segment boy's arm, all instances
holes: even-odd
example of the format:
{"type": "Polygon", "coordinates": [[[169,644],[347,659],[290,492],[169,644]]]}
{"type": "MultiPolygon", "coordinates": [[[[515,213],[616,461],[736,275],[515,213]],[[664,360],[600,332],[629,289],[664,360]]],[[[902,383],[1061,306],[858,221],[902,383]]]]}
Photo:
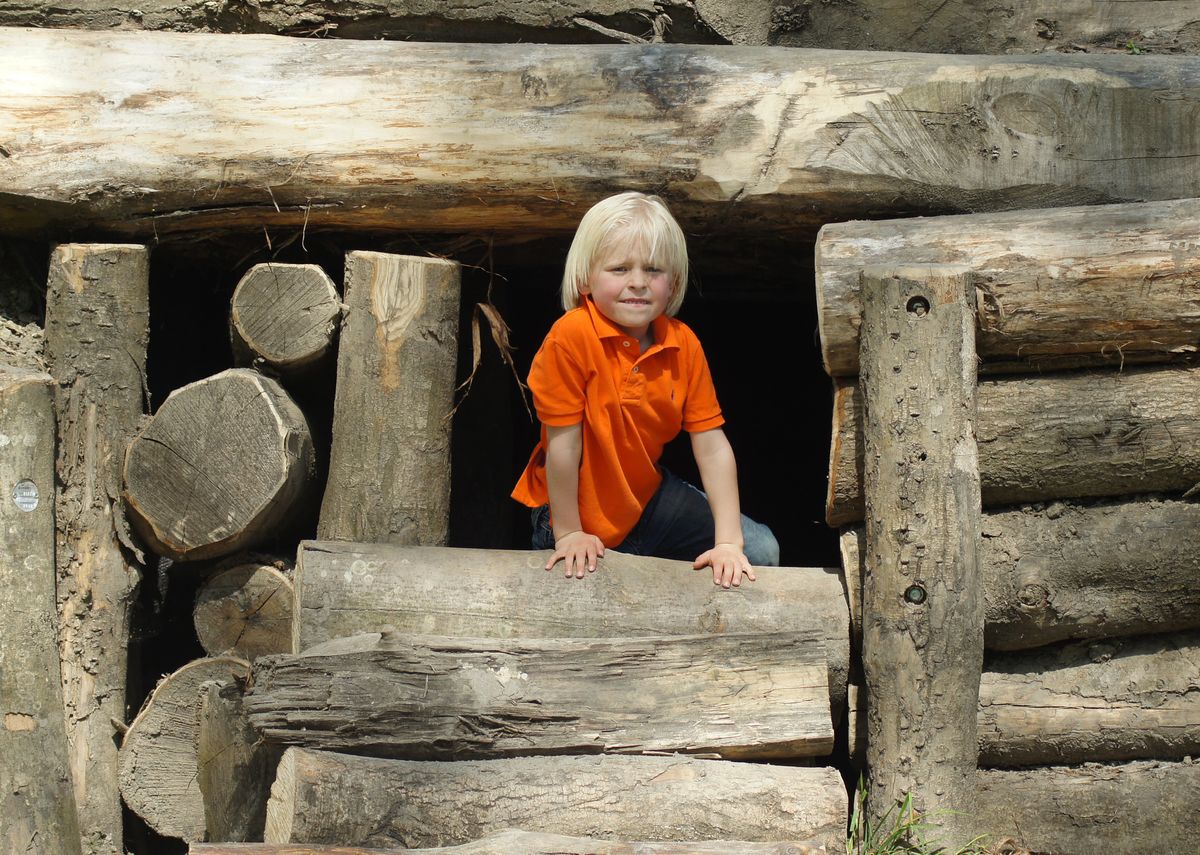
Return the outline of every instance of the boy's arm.
{"type": "Polygon", "coordinates": [[[711,565],[714,583],[727,588],[740,585],[743,574],[752,582],[757,577],[743,551],[744,546],[737,479],[736,462],[732,448],[720,427],[690,434],[693,452],[714,519],[715,529],[714,547],[698,557],[694,563],[695,570],[711,565]]]}
{"type": "Polygon", "coordinates": [[[565,561],[566,577],[584,578],[585,572],[595,572],[597,559],[604,555],[604,545],[598,537],[584,531],[580,519],[578,501],[579,470],[582,452],[582,423],[561,427],[547,426],[546,472],[555,548],[545,568],[550,571],[559,560],[565,561]]]}

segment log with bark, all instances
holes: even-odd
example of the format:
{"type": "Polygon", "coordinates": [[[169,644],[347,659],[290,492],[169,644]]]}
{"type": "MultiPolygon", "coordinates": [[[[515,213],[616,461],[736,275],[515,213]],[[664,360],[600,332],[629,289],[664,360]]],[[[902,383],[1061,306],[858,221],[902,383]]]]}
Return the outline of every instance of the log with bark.
{"type": "Polygon", "coordinates": [[[460,295],[460,265],[446,260],[370,252],[347,252],[344,286],[346,307],[339,348],[329,473],[321,508],[317,536],[328,539],[430,545],[444,544],[448,535],[450,475],[450,417],[453,408],[460,295]]]}
{"type": "MultiPolygon", "coordinates": [[[[1162,367],[980,380],[977,391],[979,464],[984,507],[1067,498],[1116,496],[1158,492],[1182,494],[1200,483],[1200,368],[1162,367]]],[[[862,398],[853,382],[836,382],[826,516],[832,527],[862,520],[862,398]]]]}
{"type": "Polygon", "coordinates": [[[302,412],[277,382],[249,369],[231,369],[175,390],[131,443],[126,457],[124,495],[133,525],[154,551],[176,560],[197,560],[231,554],[280,536],[280,528],[301,514],[313,483],[315,455],[309,428],[302,412]]]}
{"type": "Polygon", "coordinates": [[[120,749],[118,774],[121,795],[126,805],[160,835],[190,842],[205,839],[206,829],[205,801],[200,786],[199,756],[197,750],[202,684],[212,681],[227,682],[247,679],[250,663],[234,657],[215,657],[195,660],[162,679],[129,727],[120,749]]]}
{"type": "Polygon", "coordinates": [[[1194,360],[1200,335],[1200,301],[1192,285],[1200,271],[1200,199],[881,221],[832,223],[823,227],[817,239],[815,269],[822,352],[826,370],[835,377],[858,374],[862,297],[858,274],[862,267],[881,263],[964,264],[973,274],[977,291],[977,348],[983,372],[1038,370],[1094,365],[1122,367],[1136,362],[1194,360]]]}
{"type": "Polygon", "coordinates": [[[54,477],[56,425],[53,406],[55,384],[49,374],[0,364],[0,523],[0,812],[0,851],[15,853],[38,851],[80,855],[81,841],[68,760],[56,630],[54,477]]]}
{"type": "MultiPolygon", "coordinates": [[[[1200,627],[1200,505],[1188,501],[1145,497],[1116,502],[1096,503],[1057,502],[984,512],[979,547],[986,613],[985,644],[989,650],[1014,650],[1035,647],[1065,640],[1161,633],[1200,627]]],[[[861,593],[863,528],[844,529],[840,540],[853,634],[861,635],[861,593]]]]}
{"type": "Polygon", "coordinates": [[[243,688],[235,681],[208,681],[199,686],[196,762],[199,788],[203,802],[206,839],[216,841],[261,841],[263,835],[269,789],[282,749],[261,742],[247,720],[243,702],[243,688]]]}
{"type": "Polygon", "coordinates": [[[269,803],[265,838],[268,843],[300,842],[425,847],[461,844],[505,828],[622,840],[750,840],[810,839],[825,844],[829,852],[845,852],[846,788],[833,768],[778,766],[676,757],[541,757],[449,762],[390,760],[291,748],[282,757],[269,803]]]}
{"type": "Polygon", "coordinates": [[[565,836],[560,834],[532,832],[515,829],[505,829],[487,835],[481,839],[455,846],[416,849],[368,848],[323,844],[278,844],[242,845],[196,844],[189,848],[189,855],[825,855],[829,851],[823,844],[812,841],[749,842],[745,841],[633,841],[629,842],[565,836]]]}
{"type": "Polygon", "coordinates": [[[980,479],[975,435],[976,393],[974,290],[963,268],[866,268],[862,275],[864,306],[861,360],[864,395],[865,573],[862,596],[862,667],[868,691],[866,813],[873,827],[883,827],[908,799],[918,812],[939,814],[943,843],[962,846],[976,836],[970,817],[976,796],[977,736],[976,709],[984,647],[984,595],[977,568],[980,521],[980,479]]]}
{"type": "Polygon", "coordinates": [[[0,84],[0,230],[37,235],[49,228],[92,227],[132,236],[262,229],[263,225],[313,229],[534,232],[569,232],[589,204],[622,188],[664,193],[688,230],[763,235],[814,233],[820,225],[869,213],[874,217],[1200,196],[1200,174],[1191,165],[1200,132],[1192,118],[1200,58],[1047,54],[1021,57],[940,56],[665,45],[635,46],[448,45],[189,34],[0,29],[0,54],[9,57],[0,84]],[[105,56],[104,74],[95,74],[91,58],[105,56]]]}
{"type": "MultiPolygon", "coordinates": [[[[1194,688],[1200,684],[1200,639],[1195,632],[1182,635],[1100,641],[1060,645],[1030,654],[1006,654],[990,659],[982,676],[979,694],[979,765],[986,767],[1007,767],[1143,759],[1175,759],[1200,754],[1200,704],[1194,688]]],[[[866,747],[865,723],[866,701],[862,688],[851,683],[848,693],[849,751],[861,761],[866,747]]]]}
{"type": "Polygon", "coordinates": [[[46,348],[49,370],[57,382],[55,409],[58,422],[57,565],[59,612],[59,640],[72,777],[85,847],[101,852],[123,852],[121,803],[117,785],[117,750],[113,723],[128,721],[126,698],[131,615],[141,574],[142,555],[130,538],[120,496],[123,454],[141,424],[148,403],[146,365],[149,324],[149,251],[140,245],[70,244],[56,247],[51,255],[46,298],[46,348]]]}
{"type": "Polygon", "coordinates": [[[216,572],[202,583],[197,594],[193,618],[198,640],[208,655],[215,656],[227,653],[251,661],[259,656],[290,651],[295,592],[289,575],[279,567],[284,563],[246,557],[232,562],[216,572]]]}
{"type": "Polygon", "coordinates": [[[833,744],[823,633],[815,629],[806,632],[673,636],[621,639],[460,639],[406,635],[391,631],[335,640],[292,656],[271,656],[258,661],[245,705],[252,725],[270,742],[380,757],[432,760],[484,759],[541,754],[662,753],[716,754],[725,759],[788,759],[829,755],[833,744]]]}
{"type": "Polygon", "coordinates": [[[426,849],[366,848],[324,844],[268,844],[252,845],[193,844],[189,849],[189,855],[824,855],[829,851],[823,844],[811,841],[750,842],[746,841],[637,841],[625,842],[507,829],[488,834],[481,839],[459,845],[426,849]]]}
{"type": "Polygon", "coordinates": [[[1088,764],[1080,767],[1053,767],[1018,770],[988,770],[980,772],[979,824],[997,838],[1008,836],[1035,852],[1052,852],[1064,855],[1094,855],[1098,853],[1181,853],[1196,851],[1196,834],[1193,821],[1200,808],[1200,762],[1141,761],[1115,765],[1088,764]]]}
{"type": "Polygon", "coordinates": [[[334,347],[341,317],[341,303],[335,284],[319,265],[263,263],[253,266],[239,281],[231,298],[230,331],[235,360],[238,365],[256,366],[260,363],[269,370],[288,377],[295,377],[311,371],[334,347]]]}
{"type": "Polygon", "coordinates": [[[293,653],[341,636],[378,631],[389,625],[403,633],[486,638],[612,637],[822,630],[828,662],[831,705],[837,722],[844,703],[849,661],[848,611],[838,572],[819,568],[758,568],[758,582],[727,590],[714,585],[688,563],[607,552],[596,572],[584,580],[568,580],[544,570],[547,552],[412,547],[304,541],[298,552],[296,572],[297,611],[293,635],[293,653]]]}

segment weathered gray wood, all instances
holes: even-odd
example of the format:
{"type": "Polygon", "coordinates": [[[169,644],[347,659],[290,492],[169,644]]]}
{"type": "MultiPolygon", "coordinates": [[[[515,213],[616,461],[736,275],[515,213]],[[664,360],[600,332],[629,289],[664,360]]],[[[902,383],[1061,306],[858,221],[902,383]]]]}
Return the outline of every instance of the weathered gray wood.
{"type": "Polygon", "coordinates": [[[195,660],[162,679],[129,727],[121,746],[118,771],[121,796],[127,806],[159,834],[189,842],[206,839],[205,801],[201,791],[197,741],[202,684],[212,681],[225,682],[247,678],[250,663],[234,657],[215,657],[195,660]]]}
{"type": "Polygon", "coordinates": [[[234,355],[239,365],[253,365],[260,361],[268,368],[286,376],[295,376],[311,369],[333,350],[341,315],[341,303],[334,283],[319,265],[263,263],[252,267],[240,280],[231,298],[230,327],[234,355]]]}
{"type": "Polygon", "coordinates": [[[276,765],[282,754],[282,749],[261,742],[249,724],[243,707],[242,688],[236,681],[211,681],[200,684],[196,738],[196,762],[199,788],[203,803],[206,839],[216,841],[261,841],[265,824],[267,800],[276,765]]]}
{"type": "Polygon", "coordinates": [[[763,843],[743,841],[692,841],[688,842],[648,841],[625,842],[507,829],[489,834],[479,840],[459,845],[425,849],[365,848],[323,844],[276,844],[246,845],[196,844],[189,847],[189,855],[779,855],[824,855],[828,851],[823,844],[810,841],[790,841],[763,843]]]}
{"type": "Polygon", "coordinates": [[[1115,765],[1087,765],[1079,767],[1053,767],[1022,770],[994,770],[980,771],[979,826],[988,829],[996,840],[1008,836],[1035,852],[1052,852],[1067,855],[1094,855],[1098,853],[1182,853],[1196,851],[1196,833],[1190,819],[1200,811],[1200,763],[1146,761],[1115,765]]]}
{"type": "Polygon", "coordinates": [[[251,547],[279,534],[277,530],[307,500],[314,477],[315,455],[309,428],[302,412],[277,382],[249,369],[231,369],[174,390],[130,445],[126,458],[124,495],[135,530],[159,553],[180,561],[224,556],[251,547]]]}
{"type": "Polygon", "coordinates": [[[806,632],[675,636],[622,639],[456,639],[385,632],[331,641],[298,655],[267,657],[257,662],[245,706],[254,727],[269,741],[309,748],[404,759],[457,760],[552,754],[676,752],[718,755],[726,759],[787,759],[828,755],[834,747],[823,633],[815,629],[806,632]]]}
{"type": "Polygon", "coordinates": [[[48,374],[0,364],[0,685],[0,817],[0,850],[13,853],[40,851],[77,855],[81,852],[79,828],[68,762],[56,630],[54,477],[56,424],[53,409],[54,381],[48,374]]]}
{"type": "Polygon", "coordinates": [[[329,539],[431,545],[445,544],[449,526],[450,424],[456,369],[460,282],[459,265],[448,260],[353,251],[346,256],[345,290],[346,310],[340,341],[329,476],[321,508],[318,536],[329,539]]]}
{"type": "MultiPolygon", "coordinates": [[[[1175,631],[1200,627],[1200,503],[1141,496],[1127,501],[1100,503],[1056,502],[983,512],[979,551],[986,610],[985,647],[995,650],[1018,650],[1070,639],[1102,638],[1175,631]]],[[[861,636],[861,587],[864,529],[858,527],[842,531],[840,542],[854,637],[861,636]]]]}
{"type": "Polygon", "coordinates": [[[281,760],[268,807],[266,843],[303,842],[363,845],[445,846],[464,843],[504,828],[621,840],[656,839],[776,841],[782,839],[808,839],[825,844],[830,853],[845,852],[846,790],[837,771],[830,768],[777,766],[674,757],[537,757],[482,761],[432,762],[379,759],[291,748],[281,760]]]}
{"type": "Polygon", "coordinates": [[[878,216],[1200,196],[1200,175],[1190,162],[1200,142],[1191,107],[1200,87],[1200,59],[1074,54],[998,57],[862,53],[672,45],[632,46],[447,45],[190,34],[0,29],[0,53],[10,59],[0,85],[0,116],[0,136],[9,155],[0,161],[0,230],[30,234],[79,225],[138,235],[271,228],[531,233],[572,230],[590,203],[619,189],[660,190],[687,228],[789,236],[868,211],[878,216]],[[105,55],[104,75],[96,74],[89,59],[105,55]]]}
{"type": "Polygon", "coordinates": [[[857,375],[862,304],[858,273],[862,266],[883,263],[952,263],[966,265],[974,274],[978,292],[977,345],[982,371],[1044,370],[1090,364],[1119,367],[1142,361],[1193,360],[1200,340],[1200,304],[1192,287],[1200,271],[1200,200],[1169,201],[881,221],[831,223],[820,230],[815,251],[815,269],[822,352],[827,372],[837,377],[857,375]]]}
{"type": "Polygon", "coordinates": [[[126,698],[130,618],[140,578],[142,557],[130,540],[120,496],[122,458],[145,413],[149,299],[149,252],[144,246],[69,244],[55,247],[50,260],[46,301],[46,350],[49,369],[57,383],[55,409],[58,422],[58,440],[56,513],[58,537],[56,554],[60,651],[72,776],[85,850],[123,853],[121,804],[116,782],[117,752],[113,722],[128,721],[126,698]]]}
{"type": "Polygon", "coordinates": [[[942,815],[943,843],[963,844],[975,836],[969,819],[976,793],[977,729],[976,708],[984,645],[984,599],[977,558],[980,522],[979,473],[975,443],[975,368],[973,287],[968,276],[956,268],[871,268],[863,271],[864,314],[861,359],[864,394],[864,477],[866,504],[866,572],[863,591],[862,667],[870,698],[867,721],[867,812],[879,828],[908,796],[918,812],[960,811],[942,815]]]}
{"type": "MultiPolygon", "coordinates": [[[[980,380],[977,390],[979,462],[984,506],[994,506],[1068,498],[1118,496],[1157,492],[1182,494],[1200,482],[1200,368],[1161,367],[980,380]]],[[[842,525],[862,520],[861,472],[861,398],[853,383],[838,382],[835,395],[826,517],[830,525],[842,525]]]]}
{"type": "Polygon", "coordinates": [[[259,656],[290,651],[295,598],[294,588],[289,577],[274,565],[248,558],[217,572],[203,582],[198,592],[193,617],[198,639],[208,655],[214,656],[228,653],[251,661],[259,656]]]}
{"type": "MultiPolygon", "coordinates": [[[[980,767],[1030,766],[1141,759],[1173,759],[1200,754],[1200,702],[1194,689],[1200,680],[1200,657],[1196,632],[1180,635],[1090,642],[1056,646],[1030,653],[1008,654],[990,659],[981,679],[978,720],[980,767]]],[[[852,683],[848,692],[849,751],[852,757],[862,758],[865,753],[865,693],[852,683]]]]}
{"type": "Polygon", "coordinates": [[[293,640],[293,653],[337,637],[380,630],[389,625],[403,633],[486,638],[620,637],[822,629],[825,637],[831,704],[836,722],[843,706],[849,663],[848,611],[838,572],[819,568],[759,568],[757,582],[728,590],[714,586],[684,562],[625,555],[609,549],[595,573],[578,583],[544,571],[547,552],[408,547],[304,541],[298,552],[296,574],[297,610],[293,640]]]}

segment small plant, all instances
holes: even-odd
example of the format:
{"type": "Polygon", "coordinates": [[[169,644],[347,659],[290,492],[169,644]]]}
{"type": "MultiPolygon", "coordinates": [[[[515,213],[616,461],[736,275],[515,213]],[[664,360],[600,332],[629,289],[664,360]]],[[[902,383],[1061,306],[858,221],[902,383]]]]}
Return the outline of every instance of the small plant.
{"type": "Polygon", "coordinates": [[[1130,54],[1135,55],[1140,55],[1146,52],[1145,50],[1133,40],[1128,40],[1125,46],[1126,51],[1130,54]]]}
{"type": "Polygon", "coordinates": [[[900,804],[891,806],[876,825],[866,815],[865,804],[867,794],[864,781],[860,776],[855,795],[846,846],[848,855],[936,855],[988,855],[990,850],[984,845],[985,837],[979,836],[962,847],[951,850],[939,846],[936,839],[927,836],[939,826],[928,820],[928,815],[922,816],[914,807],[911,794],[907,795],[900,804]]]}

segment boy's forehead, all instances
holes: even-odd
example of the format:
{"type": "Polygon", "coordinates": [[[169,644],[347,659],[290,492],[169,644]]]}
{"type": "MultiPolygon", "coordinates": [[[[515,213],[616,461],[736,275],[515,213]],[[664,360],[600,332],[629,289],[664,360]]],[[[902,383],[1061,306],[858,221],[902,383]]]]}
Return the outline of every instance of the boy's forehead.
{"type": "Polygon", "coordinates": [[[598,261],[620,257],[628,257],[634,255],[646,255],[648,251],[647,244],[645,237],[629,229],[611,233],[598,248],[594,258],[598,261]]]}

